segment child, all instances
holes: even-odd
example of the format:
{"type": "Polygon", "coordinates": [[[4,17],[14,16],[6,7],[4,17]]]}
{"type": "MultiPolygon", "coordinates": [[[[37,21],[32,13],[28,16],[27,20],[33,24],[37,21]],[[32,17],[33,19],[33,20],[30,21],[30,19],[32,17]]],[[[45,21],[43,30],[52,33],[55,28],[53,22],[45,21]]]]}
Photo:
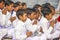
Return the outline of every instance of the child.
{"type": "Polygon", "coordinates": [[[25,22],[27,18],[27,14],[26,14],[25,10],[18,10],[16,14],[18,19],[17,24],[16,22],[15,33],[16,40],[24,40],[28,37],[32,35],[32,33],[31,32],[27,32],[25,25],[25,22]]]}
{"type": "Polygon", "coordinates": [[[13,7],[14,7],[14,11],[13,12],[12,17],[16,19],[16,13],[19,8],[19,4],[17,3],[15,3],[13,7]]]}
{"type": "Polygon", "coordinates": [[[19,4],[19,9],[22,9],[22,3],[20,2],[15,2],[19,4]]]}
{"type": "Polygon", "coordinates": [[[2,9],[3,11],[5,1],[4,0],[0,0],[0,17],[1,21],[0,19],[0,26],[3,26],[4,25],[3,20],[4,19],[1,19],[3,17],[2,14],[2,9]]]}
{"type": "Polygon", "coordinates": [[[34,30],[36,29],[32,29],[33,25],[37,26],[35,24],[38,24],[36,23],[34,24],[34,20],[36,16],[36,11],[30,8],[29,9],[28,7],[27,12],[28,17],[26,23],[27,30],[32,31],[34,34],[34,30]]]}
{"type": "Polygon", "coordinates": [[[26,3],[22,3],[22,9],[26,9],[27,7],[26,3]]]}
{"type": "Polygon", "coordinates": [[[38,4],[35,4],[33,8],[36,9],[38,9],[41,13],[42,6],[38,4]]]}
{"type": "Polygon", "coordinates": [[[8,30],[8,37],[11,37],[12,35],[13,29],[10,28],[13,28],[12,23],[14,21],[12,17],[10,16],[12,16],[11,11],[12,13],[14,3],[11,1],[6,1],[5,3],[5,7],[3,11],[4,18],[3,16],[4,21],[3,19],[4,24],[4,28],[7,28],[8,30]],[[4,14],[4,12],[5,12],[5,13],[4,14]]]}
{"type": "Polygon", "coordinates": [[[45,36],[37,36],[36,30],[37,32],[38,28],[38,24],[37,26],[38,21],[34,19],[37,17],[36,14],[37,13],[36,10],[29,8],[28,7],[27,12],[28,17],[25,23],[26,27],[28,31],[32,32],[32,35],[28,38],[26,39],[29,40],[42,40],[46,38],[41,38],[45,36]]]}
{"type": "Polygon", "coordinates": [[[5,25],[6,27],[10,25],[13,20],[13,17],[12,19],[11,15],[13,8],[14,3],[11,1],[6,1],[5,4],[6,8],[5,6],[6,11],[5,16],[6,14],[6,18],[5,25]],[[6,22],[7,21],[9,22],[6,22]]]}
{"type": "Polygon", "coordinates": [[[54,27],[54,22],[52,21],[51,23],[50,20],[51,20],[53,15],[51,9],[48,7],[44,6],[42,9],[42,11],[41,11],[43,15],[42,19],[40,21],[40,26],[42,27],[43,31],[43,32],[47,37],[48,39],[51,38],[49,34],[50,34],[54,27]]]}

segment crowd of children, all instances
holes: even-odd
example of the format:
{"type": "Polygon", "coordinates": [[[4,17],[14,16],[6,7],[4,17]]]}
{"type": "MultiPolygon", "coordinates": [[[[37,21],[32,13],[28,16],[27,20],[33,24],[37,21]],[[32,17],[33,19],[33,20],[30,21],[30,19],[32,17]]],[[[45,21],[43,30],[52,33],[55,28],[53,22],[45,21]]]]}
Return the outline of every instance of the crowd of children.
{"type": "MultiPolygon", "coordinates": [[[[5,35],[0,39],[2,40],[2,38],[7,37],[11,37],[12,39],[13,40],[59,40],[60,36],[60,16],[59,16],[55,18],[54,19],[54,15],[58,12],[56,12],[54,7],[49,3],[41,4],[43,5],[37,4],[36,4],[32,7],[34,8],[28,8],[26,4],[27,3],[15,2],[15,3],[10,0],[0,0],[0,29],[9,29],[6,31],[9,31],[5,34],[7,35],[5,35]]],[[[1,30],[1,32],[2,32],[2,31],[1,30]]]]}

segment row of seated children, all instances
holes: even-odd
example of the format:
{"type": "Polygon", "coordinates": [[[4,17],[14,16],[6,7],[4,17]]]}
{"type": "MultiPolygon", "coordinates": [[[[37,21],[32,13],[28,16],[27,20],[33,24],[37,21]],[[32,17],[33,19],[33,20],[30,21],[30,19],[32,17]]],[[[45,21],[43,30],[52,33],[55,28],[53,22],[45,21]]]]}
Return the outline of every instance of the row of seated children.
{"type": "Polygon", "coordinates": [[[59,40],[60,34],[60,16],[55,18],[53,17],[55,14],[55,9],[50,3],[46,3],[41,5],[40,4],[36,4],[32,7],[34,8],[27,8],[27,7],[26,3],[17,2],[15,3],[9,0],[10,1],[6,0],[8,1],[0,0],[0,20],[1,18],[0,23],[0,29],[1,29],[5,28],[9,30],[7,34],[10,38],[10,35],[13,39],[14,40],[59,40]],[[57,38],[59,39],[56,39],[57,38]]]}

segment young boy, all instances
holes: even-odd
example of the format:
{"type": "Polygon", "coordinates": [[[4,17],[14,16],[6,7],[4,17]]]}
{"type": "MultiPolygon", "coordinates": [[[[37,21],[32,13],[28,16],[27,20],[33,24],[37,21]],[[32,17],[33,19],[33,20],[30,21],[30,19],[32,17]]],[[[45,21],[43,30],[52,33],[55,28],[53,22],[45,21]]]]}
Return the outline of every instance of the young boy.
{"type": "Polygon", "coordinates": [[[29,40],[42,40],[46,38],[41,38],[45,36],[37,36],[36,30],[37,32],[38,28],[38,24],[37,26],[38,22],[38,21],[34,19],[37,17],[36,14],[37,13],[36,10],[29,8],[28,7],[27,12],[28,17],[25,23],[26,27],[28,31],[32,32],[32,35],[28,38],[26,39],[29,40]]]}
{"type": "Polygon", "coordinates": [[[30,8],[28,8],[27,11],[27,15],[28,17],[26,23],[25,23],[28,31],[32,31],[34,34],[34,30],[36,29],[31,28],[35,25],[36,26],[35,24],[37,24],[37,22],[34,24],[34,20],[36,16],[36,11],[30,8]]]}
{"type": "Polygon", "coordinates": [[[5,4],[6,13],[3,14],[6,16],[5,19],[5,25],[6,27],[10,25],[13,20],[13,17],[12,19],[11,15],[13,8],[14,3],[11,1],[6,1],[5,4]],[[8,22],[7,23],[7,21],[8,21],[8,22]]]}
{"type": "Polygon", "coordinates": [[[8,33],[8,37],[11,37],[12,35],[13,30],[10,28],[14,27],[12,26],[12,22],[15,20],[13,20],[11,12],[12,12],[14,3],[11,1],[6,1],[5,3],[5,7],[3,11],[3,13],[4,17],[1,19],[5,19],[3,20],[4,24],[4,28],[7,28],[9,30],[8,33]]]}
{"type": "Polygon", "coordinates": [[[40,21],[40,26],[42,27],[43,31],[43,32],[47,37],[48,39],[52,38],[50,36],[50,34],[54,27],[54,22],[52,20],[50,23],[50,19],[51,20],[53,15],[51,9],[50,8],[45,6],[44,8],[43,6],[41,13],[42,11],[43,16],[41,20],[40,21]]]}
{"type": "Polygon", "coordinates": [[[32,35],[32,33],[27,31],[26,26],[25,28],[25,23],[27,19],[27,14],[25,10],[18,10],[16,14],[18,19],[17,24],[16,22],[15,33],[16,40],[26,40],[26,38],[32,35]]]}
{"type": "Polygon", "coordinates": [[[13,7],[14,7],[13,14],[12,12],[12,17],[16,19],[16,13],[19,8],[19,4],[17,3],[15,3],[13,7]]]}

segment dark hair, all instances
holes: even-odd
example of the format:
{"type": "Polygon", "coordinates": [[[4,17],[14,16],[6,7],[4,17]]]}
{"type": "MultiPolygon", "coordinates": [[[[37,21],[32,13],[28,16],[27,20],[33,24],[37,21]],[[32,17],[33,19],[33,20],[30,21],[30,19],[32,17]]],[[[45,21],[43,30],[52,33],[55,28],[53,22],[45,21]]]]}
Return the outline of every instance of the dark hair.
{"type": "Polygon", "coordinates": [[[10,1],[5,0],[7,1],[5,1],[5,6],[8,5],[8,6],[12,4],[13,3],[14,5],[14,2],[10,1]]]}
{"type": "Polygon", "coordinates": [[[45,8],[51,6],[51,4],[49,3],[44,3],[46,4],[41,4],[43,5],[41,6],[45,8]]]}
{"type": "Polygon", "coordinates": [[[14,6],[13,7],[15,8],[20,5],[18,3],[14,3],[14,6]]]}
{"type": "Polygon", "coordinates": [[[27,14],[31,15],[33,12],[37,12],[35,10],[31,8],[27,8],[26,10],[27,14]]]}
{"type": "Polygon", "coordinates": [[[26,5],[26,3],[22,3],[22,6],[26,5]]]}
{"type": "Polygon", "coordinates": [[[25,12],[26,14],[26,10],[22,9],[20,9],[16,12],[16,16],[17,16],[19,20],[19,15],[23,16],[24,14],[25,12]]]}
{"type": "Polygon", "coordinates": [[[2,2],[5,2],[5,0],[0,0],[0,4],[2,2]]]}
{"type": "Polygon", "coordinates": [[[33,8],[43,7],[41,5],[37,4],[35,4],[33,8]]]}
{"type": "Polygon", "coordinates": [[[44,17],[47,15],[48,15],[52,12],[50,8],[42,8],[42,10],[41,11],[44,17]]]}
{"type": "Polygon", "coordinates": [[[17,1],[19,2],[15,2],[20,5],[21,2],[17,1]]]}

